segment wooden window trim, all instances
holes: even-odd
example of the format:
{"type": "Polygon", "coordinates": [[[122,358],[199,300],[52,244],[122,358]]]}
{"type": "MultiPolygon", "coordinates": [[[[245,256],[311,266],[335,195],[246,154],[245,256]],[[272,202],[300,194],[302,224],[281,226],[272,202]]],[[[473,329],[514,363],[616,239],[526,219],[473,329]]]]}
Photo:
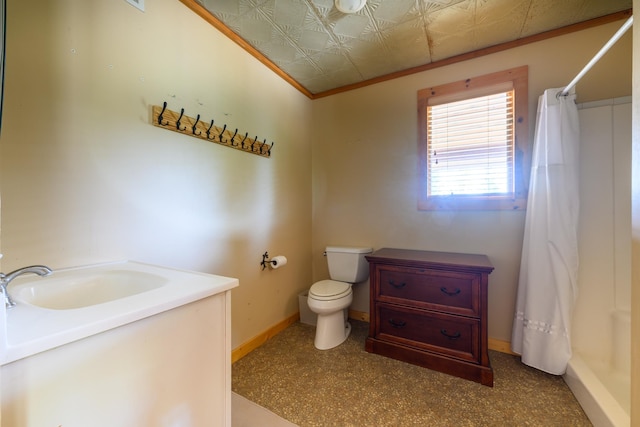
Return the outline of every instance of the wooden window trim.
{"type": "Polygon", "coordinates": [[[418,176],[419,182],[418,210],[526,210],[529,183],[531,150],[529,142],[528,117],[528,65],[515,68],[446,84],[418,91],[418,118],[419,128],[418,137],[419,171],[418,176]],[[427,133],[426,110],[430,98],[436,96],[452,96],[460,94],[475,92],[485,87],[498,85],[506,82],[511,82],[515,91],[515,145],[514,149],[515,161],[514,179],[515,183],[515,193],[513,197],[462,196],[443,196],[427,197],[427,191],[428,164],[427,157],[427,133]]]}

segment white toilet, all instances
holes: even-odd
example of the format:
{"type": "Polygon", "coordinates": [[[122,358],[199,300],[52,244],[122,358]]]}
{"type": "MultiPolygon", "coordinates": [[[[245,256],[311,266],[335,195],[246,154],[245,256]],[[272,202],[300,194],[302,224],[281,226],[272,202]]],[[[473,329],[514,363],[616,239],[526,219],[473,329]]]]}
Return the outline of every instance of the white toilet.
{"type": "Polygon", "coordinates": [[[326,248],[326,254],[331,280],[324,280],[314,283],[310,288],[307,301],[310,310],[317,314],[316,334],[314,343],[316,348],[323,350],[330,349],[339,345],[346,340],[351,331],[351,325],[347,322],[348,314],[348,309],[353,299],[352,284],[361,282],[367,279],[369,274],[369,266],[364,256],[372,252],[372,248],[362,248],[330,246],[326,248]]]}

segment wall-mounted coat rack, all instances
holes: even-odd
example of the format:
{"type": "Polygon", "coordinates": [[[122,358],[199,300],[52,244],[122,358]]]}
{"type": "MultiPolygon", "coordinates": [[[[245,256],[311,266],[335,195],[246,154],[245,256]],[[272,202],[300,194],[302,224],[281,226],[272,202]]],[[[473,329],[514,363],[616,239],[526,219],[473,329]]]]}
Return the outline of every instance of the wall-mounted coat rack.
{"type": "Polygon", "coordinates": [[[214,124],[214,119],[209,122],[202,121],[199,114],[194,118],[184,115],[184,108],[181,109],[180,113],[167,109],[167,102],[164,102],[162,107],[157,105],[152,106],[152,124],[159,127],[226,146],[246,152],[265,157],[270,157],[274,143],[268,144],[265,138],[261,143],[257,136],[250,138],[247,131],[243,134],[236,129],[234,130],[228,129],[226,124],[221,128],[214,124]]]}

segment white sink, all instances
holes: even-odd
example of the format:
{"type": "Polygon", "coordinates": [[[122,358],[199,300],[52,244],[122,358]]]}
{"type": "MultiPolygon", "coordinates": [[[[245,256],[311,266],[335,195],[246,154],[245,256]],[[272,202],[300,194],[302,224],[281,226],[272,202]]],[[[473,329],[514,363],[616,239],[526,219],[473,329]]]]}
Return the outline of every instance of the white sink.
{"type": "Polygon", "coordinates": [[[34,280],[27,285],[20,286],[16,291],[11,290],[11,294],[18,300],[29,304],[48,309],[63,310],[81,308],[112,301],[142,293],[162,287],[168,283],[167,279],[157,275],[144,272],[125,270],[111,270],[99,274],[88,272],[84,274],[76,274],[72,276],[62,275],[68,277],[56,277],[55,273],[49,277],[38,280],[34,280]]]}

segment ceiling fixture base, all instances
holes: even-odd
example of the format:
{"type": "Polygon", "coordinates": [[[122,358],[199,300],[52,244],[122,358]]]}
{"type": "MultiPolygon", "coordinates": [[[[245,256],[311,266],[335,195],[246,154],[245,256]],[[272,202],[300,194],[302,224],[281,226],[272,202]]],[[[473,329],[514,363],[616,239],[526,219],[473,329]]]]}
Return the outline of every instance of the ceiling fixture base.
{"type": "Polygon", "coordinates": [[[335,0],[335,5],[338,10],[343,13],[348,14],[356,13],[362,9],[363,9],[365,5],[367,0],[335,0]]]}

